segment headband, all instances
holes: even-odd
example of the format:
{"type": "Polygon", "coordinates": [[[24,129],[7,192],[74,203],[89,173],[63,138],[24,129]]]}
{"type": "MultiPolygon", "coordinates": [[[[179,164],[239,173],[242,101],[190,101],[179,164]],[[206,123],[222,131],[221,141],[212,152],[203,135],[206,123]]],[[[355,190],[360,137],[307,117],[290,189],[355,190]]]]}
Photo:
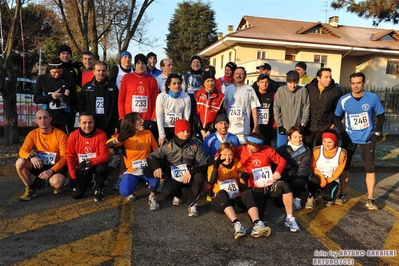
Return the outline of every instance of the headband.
{"type": "Polygon", "coordinates": [[[49,63],[48,66],[48,68],[49,70],[54,69],[62,68],[62,63],[54,64],[49,63]]]}
{"type": "Polygon", "coordinates": [[[337,136],[333,133],[328,132],[324,132],[322,135],[322,140],[326,139],[324,138],[329,138],[335,142],[333,143],[337,143],[338,141],[338,140],[337,136]]]}
{"type": "Polygon", "coordinates": [[[263,144],[263,140],[252,136],[248,136],[247,139],[247,141],[251,142],[251,143],[259,145],[263,144]]]}

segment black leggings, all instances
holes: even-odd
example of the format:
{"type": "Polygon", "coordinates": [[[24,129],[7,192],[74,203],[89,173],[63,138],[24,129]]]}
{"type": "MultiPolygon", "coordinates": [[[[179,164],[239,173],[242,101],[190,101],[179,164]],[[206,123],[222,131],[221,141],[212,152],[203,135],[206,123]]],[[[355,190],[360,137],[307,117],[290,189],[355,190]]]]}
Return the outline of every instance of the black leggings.
{"type": "Polygon", "coordinates": [[[321,189],[321,195],[324,200],[328,201],[332,201],[336,199],[337,191],[338,193],[339,184],[336,180],[326,185],[325,187],[321,188],[320,185],[320,180],[315,176],[313,176],[308,179],[308,184],[309,194],[314,197],[315,193],[317,189],[321,189]]]}
{"type": "Polygon", "coordinates": [[[196,202],[202,190],[203,184],[205,180],[205,176],[203,173],[199,172],[192,176],[192,177],[189,184],[185,184],[181,182],[179,182],[174,179],[170,177],[167,178],[164,183],[162,190],[162,194],[165,198],[169,198],[174,197],[181,198],[182,196],[182,188],[185,187],[191,187],[191,192],[189,198],[189,204],[190,206],[196,202]]]}
{"type": "Polygon", "coordinates": [[[237,214],[248,210],[253,207],[256,207],[256,205],[254,197],[251,190],[247,189],[242,192],[241,196],[238,197],[234,199],[230,199],[228,193],[224,190],[220,190],[212,201],[211,203],[211,207],[214,212],[218,213],[223,214],[226,207],[232,206],[237,214]]]}
{"type": "Polygon", "coordinates": [[[290,180],[283,179],[290,184],[293,193],[293,197],[299,197],[302,192],[303,191],[305,190],[306,180],[308,178],[304,177],[296,177],[290,180]]]}
{"type": "Polygon", "coordinates": [[[93,172],[94,173],[96,178],[96,189],[98,188],[102,188],[104,183],[107,178],[109,173],[108,166],[108,161],[107,163],[103,163],[95,166],[85,171],[84,172],[83,176],[77,176],[77,178],[76,191],[71,190],[71,194],[74,199],[79,199],[83,197],[87,190],[92,177],[93,172]]]}
{"type": "Polygon", "coordinates": [[[263,220],[267,204],[267,199],[270,198],[278,198],[282,196],[283,194],[287,194],[292,192],[290,185],[285,181],[279,180],[271,186],[266,188],[253,188],[253,193],[255,201],[259,211],[259,216],[260,220],[263,220]]]}

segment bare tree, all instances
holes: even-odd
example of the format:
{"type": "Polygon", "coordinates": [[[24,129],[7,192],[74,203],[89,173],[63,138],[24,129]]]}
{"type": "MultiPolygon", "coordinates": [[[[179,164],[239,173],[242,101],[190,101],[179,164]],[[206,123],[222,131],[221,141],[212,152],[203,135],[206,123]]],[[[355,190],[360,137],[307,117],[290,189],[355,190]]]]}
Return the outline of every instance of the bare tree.
{"type": "Polygon", "coordinates": [[[16,37],[16,34],[19,21],[19,15],[22,4],[22,0],[16,0],[14,1],[1,1],[0,3],[2,11],[8,12],[11,18],[11,23],[6,42],[5,47],[0,58],[0,93],[2,94],[5,114],[5,122],[4,129],[5,139],[7,143],[12,144],[19,142],[18,133],[18,118],[16,106],[16,91],[17,83],[15,73],[12,66],[11,59],[14,41],[16,37]],[[6,82],[7,75],[9,80],[6,82]],[[14,3],[14,7],[10,5],[14,3]]]}

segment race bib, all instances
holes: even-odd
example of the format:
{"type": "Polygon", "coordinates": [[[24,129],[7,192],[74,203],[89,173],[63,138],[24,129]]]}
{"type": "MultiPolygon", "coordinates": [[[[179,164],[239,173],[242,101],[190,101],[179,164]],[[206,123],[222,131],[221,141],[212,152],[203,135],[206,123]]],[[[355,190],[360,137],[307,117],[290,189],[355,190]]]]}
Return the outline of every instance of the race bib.
{"type": "Polygon", "coordinates": [[[102,97],[96,97],[96,114],[104,114],[104,98],[102,97]]]}
{"type": "Polygon", "coordinates": [[[165,122],[167,125],[167,127],[174,127],[175,122],[180,119],[182,119],[182,114],[180,113],[167,113],[169,114],[165,114],[165,122]]]}
{"type": "Polygon", "coordinates": [[[258,119],[258,124],[265,125],[267,125],[269,122],[269,109],[257,109],[258,119]]]}
{"type": "Polygon", "coordinates": [[[266,167],[257,168],[252,170],[253,177],[254,181],[256,187],[260,187],[261,188],[269,186],[273,184],[273,174],[271,169],[270,166],[266,166],[266,167]]]}
{"type": "Polygon", "coordinates": [[[370,122],[368,113],[366,112],[362,112],[364,113],[356,114],[351,114],[349,115],[349,119],[352,131],[353,130],[361,130],[366,128],[370,126],[370,122]]]}
{"type": "Polygon", "coordinates": [[[144,160],[137,160],[132,162],[133,174],[136,175],[143,175],[143,171],[146,166],[148,166],[146,159],[142,159],[144,160]]]}
{"type": "Polygon", "coordinates": [[[49,104],[49,109],[53,110],[64,109],[66,108],[66,103],[60,100],[61,101],[57,104],[53,101],[52,100],[49,104]]]}
{"type": "Polygon", "coordinates": [[[239,194],[239,188],[237,183],[235,179],[230,179],[228,180],[227,180],[220,182],[219,183],[220,190],[225,190],[228,194],[230,199],[236,198],[239,194]]]}
{"type": "Polygon", "coordinates": [[[231,130],[232,129],[238,133],[243,132],[244,128],[244,124],[243,111],[242,112],[243,106],[241,105],[231,105],[229,108],[229,118],[231,126],[231,130]]]}
{"type": "Polygon", "coordinates": [[[83,160],[87,159],[96,158],[96,153],[87,153],[85,154],[78,154],[78,160],[80,164],[83,160]]]}
{"type": "Polygon", "coordinates": [[[142,96],[132,95],[132,110],[133,112],[144,113],[148,111],[148,96],[142,96]]]}
{"type": "Polygon", "coordinates": [[[56,157],[56,153],[50,152],[39,152],[41,153],[37,153],[36,156],[39,160],[40,159],[44,166],[45,165],[54,165],[55,163],[56,157]]]}
{"type": "Polygon", "coordinates": [[[183,175],[188,169],[186,164],[182,164],[177,166],[172,166],[171,169],[171,174],[172,178],[179,182],[182,182],[182,179],[181,179],[183,175]]]}

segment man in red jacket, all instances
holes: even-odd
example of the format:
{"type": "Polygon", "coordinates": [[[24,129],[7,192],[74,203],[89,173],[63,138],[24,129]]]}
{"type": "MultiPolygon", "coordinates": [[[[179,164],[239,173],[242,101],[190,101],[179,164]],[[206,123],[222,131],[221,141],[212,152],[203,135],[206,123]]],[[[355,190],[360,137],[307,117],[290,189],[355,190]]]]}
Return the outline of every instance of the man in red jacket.
{"type": "Polygon", "coordinates": [[[95,128],[93,115],[85,112],[82,112],[79,117],[78,128],[69,135],[67,146],[67,159],[68,169],[70,176],[70,186],[72,190],[71,194],[73,198],[78,199],[83,197],[94,174],[95,188],[94,201],[100,201],[104,200],[104,196],[102,190],[103,185],[108,176],[108,148],[106,147],[107,135],[101,130],[95,128]]]}

